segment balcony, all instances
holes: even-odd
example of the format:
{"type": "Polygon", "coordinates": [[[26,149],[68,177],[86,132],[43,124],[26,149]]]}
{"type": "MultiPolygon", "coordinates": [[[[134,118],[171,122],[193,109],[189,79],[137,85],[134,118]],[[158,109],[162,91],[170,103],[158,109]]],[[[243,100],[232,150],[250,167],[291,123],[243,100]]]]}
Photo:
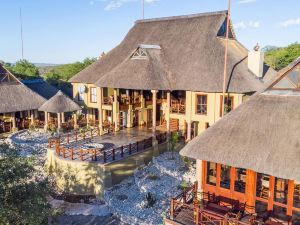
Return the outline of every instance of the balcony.
{"type": "Polygon", "coordinates": [[[171,113],[181,114],[185,114],[186,107],[185,104],[185,100],[181,99],[177,100],[171,100],[171,113]]]}

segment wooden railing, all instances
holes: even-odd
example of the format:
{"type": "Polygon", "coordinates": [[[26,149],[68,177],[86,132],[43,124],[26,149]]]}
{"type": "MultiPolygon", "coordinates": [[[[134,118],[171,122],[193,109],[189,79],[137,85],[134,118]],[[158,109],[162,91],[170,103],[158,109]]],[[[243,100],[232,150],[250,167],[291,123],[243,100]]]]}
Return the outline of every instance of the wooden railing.
{"type": "Polygon", "coordinates": [[[77,149],[73,148],[71,144],[70,146],[64,145],[60,145],[60,141],[52,139],[49,143],[49,146],[55,146],[56,153],[57,155],[66,159],[74,160],[87,161],[87,160],[100,162],[105,163],[112,162],[142,151],[152,147],[152,137],[133,143],[129,143],[128,145],[124,145],[116,148],[102,149],[96,149],[98,148],[90,149],[82,149],[84,148],[77,149]]]}
{"type": "Polygon", "coordinates": [[[224,225],[229,224],[242,225],[259,224],[259,222],[256,218],[254,214],[248,213],[246,210],[246,204],[242,204],[245,208],[237,206],[235,201],[232,202],[236,204],[234,204],[228,208],[228,213],[222,214],[215,212],[211,210],[207,210],[206,206],[210,201],[215,202],[221,199],[219,197],[209,193],[200,192],[202,193],[197,193],[197,184],[185,190],[179,195],[171,199],[169,218],[170,220],[184,222],[188,224],[202,225],[205,224],[224,225]],[[242,216],[238,213],[233,212],[233,208],[231,207],[236,207],[240,210],[244,210],[242,216]],[[246,217],[247,215],[248,221],[241,221],[241,219],[246,217]],[[197,196],[201,195],[200,196],[201,201],[197,200],[197,196]]]}
{"type": "Polygon", "coordinates": [[[97,136],[100,136],[100,129],[98,128],[94,128],[96,129],[90,129],[81,131],[81,132],[76,130],[73,132],[57,136],[51,137],[48,140],[48,147],[53,149],[54,145],[52,145],[58,143],[60,146],[66,144],[75,143],[79,141],[89,139],[89,140],[97,136]]]}
{"type": "Polygon", "coordinates": [[[171,100],[171,111],[172,113],[185,114],[186,107],[185,106],[185,101],[181,100],[171,100]]]}

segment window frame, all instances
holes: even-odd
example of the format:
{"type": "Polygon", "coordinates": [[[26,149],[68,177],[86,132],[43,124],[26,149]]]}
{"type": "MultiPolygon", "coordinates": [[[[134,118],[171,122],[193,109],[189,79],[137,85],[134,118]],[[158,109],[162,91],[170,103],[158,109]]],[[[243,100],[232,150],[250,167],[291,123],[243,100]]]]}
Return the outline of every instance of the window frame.
{"type": "Polygon", "coordinates": [[[207,115],[208,113],[208,95],[206,94],[196,94],[195,105],[195,114],[200,115],[207,115]],[[198,105],[205,105],[206,109],[206,111],[207,112],[203,113],[198,112],[198,105]],[[198,99],[199,95],[201,97],[205,97],[206,99],[206,104],[200,104],[198,103],[198,99]]]}
{"type": "MultiPolygon", "coordinates": [[[[224,113],[224,115],[234,110],[234,96],[226,95],[225,98],[225,104],[226,102],[226,98],[228,98],[228,96],[231,100],[231,110],[228,112],[224,113]]],[[[220,98],[220,117],[222,116],[223,104],[223,95],[221,95],[220,98]]]]}
{"type": "Polygon", "coordinates": [[[93,103],[97,103],[97,88],[95,87],[90,87],[90,102],[93,103]],[[95,90],[95,93],[93,93],[93,90],[95,90]],[[96,99],[93,99],[94,98],[96,99]]]}

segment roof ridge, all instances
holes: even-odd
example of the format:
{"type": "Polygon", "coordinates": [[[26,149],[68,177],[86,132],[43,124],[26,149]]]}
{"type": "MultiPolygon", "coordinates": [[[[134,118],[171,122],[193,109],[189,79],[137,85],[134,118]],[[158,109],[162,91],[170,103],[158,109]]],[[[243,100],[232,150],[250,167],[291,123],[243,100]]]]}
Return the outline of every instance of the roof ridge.
{"type": "Polygon", "coordinates": [[[185,19],[195,18],[200,17],[209,16],[213,16],[223,14],[227,14],[228,11],[226,10],[224,10],[222,11],[206,12],[202,13],[192,14],[177,16],[163,17],[157,18],[143,19],[135,21],[136,24],[139,23],[151,22],[162,21],[172,20],[185,19]]]}

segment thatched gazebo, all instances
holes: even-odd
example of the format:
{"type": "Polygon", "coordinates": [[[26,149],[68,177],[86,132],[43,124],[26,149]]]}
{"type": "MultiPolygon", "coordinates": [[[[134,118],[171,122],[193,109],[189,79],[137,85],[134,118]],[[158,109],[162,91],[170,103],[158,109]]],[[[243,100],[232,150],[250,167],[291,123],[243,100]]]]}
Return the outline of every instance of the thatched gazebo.
{"type": "MultiPolygon", "coordinates": [[[[39,111],[44,111],[45,113],[45,129],[47,129],[48,125],[48,113],[55,113],[57,114],[58,130],[61,129],[61,123],[64,123],[64,113],[67,112],[74,112],[81,110],[81,107],[76,103],[60,91],[58,91],[56,95],[55,95],[43,104],[39,109],[39,111]]],[[[77,126],[77,117],[75,112],[74,116],[74,128],[78,127],[77,126]]]]}

